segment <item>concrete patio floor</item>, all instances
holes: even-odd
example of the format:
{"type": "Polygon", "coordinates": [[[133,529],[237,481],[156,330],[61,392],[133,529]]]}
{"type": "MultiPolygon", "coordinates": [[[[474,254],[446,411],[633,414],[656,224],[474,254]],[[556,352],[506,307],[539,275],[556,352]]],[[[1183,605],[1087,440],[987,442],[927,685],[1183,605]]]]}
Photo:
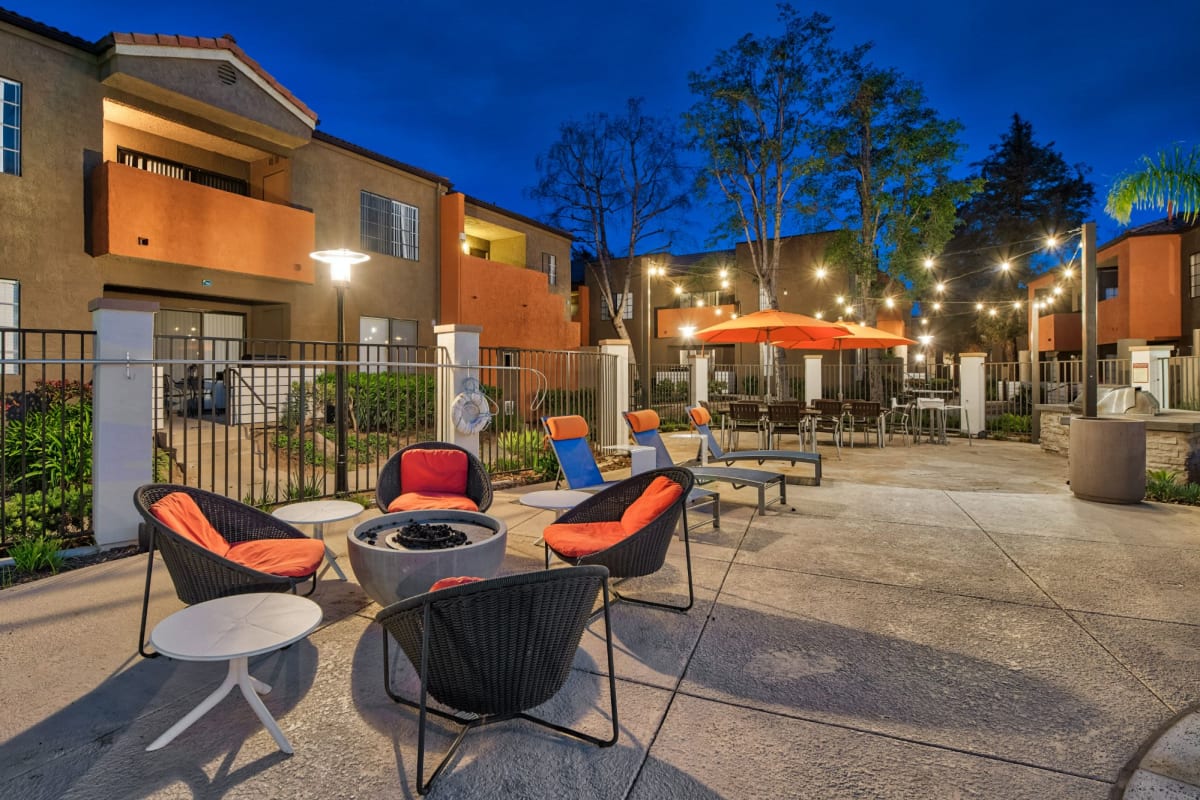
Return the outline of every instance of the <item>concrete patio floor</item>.
{"type": "MultiPolygon", "coordinates": [[[[722,529],[694,536],[697,604],[686,616],[618,604],[613,612],[621,737],[615,748],[599,749],[514,721],[473,733],[430,797],[593,798],[1099,798],[1118,795],[1122,771],[1161,727],[1200,696],[1200,510],[1154,504],[1118,508],[1075,501],[1063,484],[1066,461],[1018,443],[952,441],[950,445],[847,450],[840,462],[826,446],[826,485],[787,487],[797,511],[755,515],[751,491],[718,486],[725,504],[722,529]]],[[[416,715],[390,701],[383,691],[381,639],[372,604],[355,584],[325,577],[314,596],[325,612],[323,627],[289,650],[250,660],[252,672],[275,687],[264,699],[296,751],[283,756],[240,696],[229,698],[163,750],[146,754],[144,747],[214,688],[225,672],[221,665],[140,659],[135,651],[145,558],[140,555],[0,591],[0,798],[217,797],[360,798],[414,796],[416,715]]],[[[545,716],[601,733],[608,721],[601,620],[587,631],[567,688],[541,710],[545,716]]],[[[533,544],[552,516],[516,504],[518,494],[545,486],[498,492],[492,511],[511,526],[505,572],[541,568],[541,549],[533,544]]],[[[683,590],[683,547],[676,542],[663,572],[637,582],[639,590],[678,600],[683,590]]],[[[151,622],[180,608],[164,568],[155,571],[151,622]]],[[[328,527],[333,549],[344,555],[347,524],[328,527]]],[[[394,671],[411,691],[414,672],[401,654],[394,671]]],[[[435,726],[434,753],[449,745],[449,729],[435,726]]]]}

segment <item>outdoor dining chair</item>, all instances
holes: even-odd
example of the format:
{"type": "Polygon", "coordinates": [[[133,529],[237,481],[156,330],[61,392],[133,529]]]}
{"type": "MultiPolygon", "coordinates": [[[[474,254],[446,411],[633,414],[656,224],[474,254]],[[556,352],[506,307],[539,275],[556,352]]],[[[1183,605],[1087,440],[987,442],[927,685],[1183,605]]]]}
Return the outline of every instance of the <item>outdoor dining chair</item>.
{"type": "Polygon", "coordinates": [[[432,441],[410,444],[391,456],[380,471],[377,481],[376,502],[381,512],[429,509],[458,509],[483,512],[491,506],[493,495],[490,479],[481,461],[467,450],[451,443],[432,441]]]}
{"type": "Polygon", "coordinates": [[[726,417],[727,425],[725,429],[726,435],[726,446],[733,450],[738,448],[740,431],[752,431],[756,434],[757,448],[762,449],[765,436],[765,422],[762,417],[759,404],[755,402],[730,402],[726,417]]]}
{"type": "Polygon", "coordinates": [[[878,447],[883,447],[883,412],[880,403],[875,401],[852,400],[846,404],[845,417],[850,424],[849,437],[851,447],[853,447],[855,429],[861,429],[864,437],[864,443],[869,443],[869,434],[873,432],[876,437],[876,443],[878,447]]]}
{"type": "Polygon", "coordinates": [[[236,594],[259,592],[296,592],[298,585],[311,580],[310,595],[316,588],[317,570],[325,556],[325,543],[311,538],[268,513],[223,496],[192,487],[167,484],[152,484],[139,487],[134,493],[133,502],[148,531],[148,558],[138,643],[139,654],[150,659],[159,654],[145,649],[149,597],[156,549],[160,552],[180,600],[189,605],[236,594]]]}
{"type": "Polygon", "coordinates": [[[823,432],[830,433],[840,460],[843,427],[844,405],[843,401],[823,399],[814,399],[809,402],[811,407],[818,412],[812,422],[814,449],[816,446],[817,434],[823,432]]]}
{"type": "MultiPolygon", "coordinates": [[[[587,438],[589,429],[586,420],[581,416],[542,417],[549,442],[559,462],[561,474],[566,481],[569,489],[583,491],[599,491],[614,485],[619,481],[604,482],[587,438]]],[[[693,525],[692,530],[711,523],[715,529],[720,529],[720,494],[711,490],[695,487],[688,494],[688,506],[694,509],[711,503],[711,513],[709,517],[693,525]]]]}
{"type": "Polygon", "coordinates": [[[797,436],[800,446],[803,448],[810,433],[810,414],[805,413],[800,403],[796,402],[767,403],[766,421],[768,446],[774,441],[775,447],[779,447],[779,441],[784,434],[793,434],[797,436]]]}
{"type": "Polygon", "coordinates": [[[375,616],[383,631],[384,689],[392,700],[418,710],[416,780],[418,793],[424,795],[445,769],[470,731],[507,720],[522,719],[604,748],[617,743],[619,733],[607,569],[602,566],[585,566],[510,575],[486,580],[457,579],[454,584],[390,604],[375,616]],[[610,698],[611,736],[600,738],[527,713],[557,695],[572,673],[572,664],[597,598],[602,596],[607,660],[607,680],[610,698]],[[426,782],[425,778],[426,721],[430,714],[464,726],[426,782]],[[404,698],[393,688],[389,641],[394,638],[420,678],[418,699],[404,698]],[[458,713],[429,707],[430,698],[458,713]]]}
{"type": "Polygon", "coordinates": [[[908,439],[913,433],[913,425],[915,421],[915,401],[911,400],[902,404],[898,402],[896,398],[892,398],[892,405],[883,415],[883,422],[888,441],[892,441],[897,431],[901,434],[901,442],[907,445],[908,439]]]}
{"type": "Polygon", "coordinates": [[[695,480],[691,472],[682,468],[666,468],[639,474],[608,488],[577,505],[543,531],[546,569],[550,568],[552,555],[575,566],[600,565],[606,567],[612,579],[623,580],[650,575],[663,568],[671,540],[677,529],[682,531],[689,598],[685,606],[632,597],[614,590],[615,597],[630,603],[681,612],[689,610],[695,602],[685,499],[695,480]]]}

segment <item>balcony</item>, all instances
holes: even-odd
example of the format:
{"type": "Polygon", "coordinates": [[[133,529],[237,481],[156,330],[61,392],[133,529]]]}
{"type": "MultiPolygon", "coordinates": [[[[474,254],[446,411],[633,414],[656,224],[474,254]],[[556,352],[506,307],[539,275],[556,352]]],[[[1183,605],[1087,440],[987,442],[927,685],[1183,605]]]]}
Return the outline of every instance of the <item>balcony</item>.
{"type": "Polygon", "coordinates": [[[96,169],[90,181],[93,203],[92,256],[112,255],[312,284],[314,280],[314,267],[307,254],[315,249],[315,218],[312,212],[246,197],[107,161],[96,169]]]}
{"type": "Polygon", "coordinates": [[[1053,351],[1070,352],[1078,352],[1082,350],[1082,329],[1081,314],[1077,312],[1068,312],[1045,315],[1040,317],[1038,323],[1039,352],[1053,351]]]}

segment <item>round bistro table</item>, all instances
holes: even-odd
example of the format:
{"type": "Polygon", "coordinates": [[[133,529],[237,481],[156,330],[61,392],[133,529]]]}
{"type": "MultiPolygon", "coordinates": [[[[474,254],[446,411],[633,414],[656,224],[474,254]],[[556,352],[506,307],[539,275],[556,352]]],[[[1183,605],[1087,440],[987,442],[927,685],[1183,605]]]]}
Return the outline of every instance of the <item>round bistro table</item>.
{"type": "Polygon", "coordinates": [[[150,642],[163,655],[185,661],[228,661],[227,676],[220,686],[191,711],[150,744],[145,750],[153,751],[164,747],[219,703],[236,685],[283,752],[291,754],[293,749],[258,695],[270,692],[271,687],[248,674],[249,657],[271,652],[303,639],[317,627],[323,618],[321,608],[309,599],[286,593],[250,593],[215,599],[184,608],[161,621],[151,633],[150,642]]]}

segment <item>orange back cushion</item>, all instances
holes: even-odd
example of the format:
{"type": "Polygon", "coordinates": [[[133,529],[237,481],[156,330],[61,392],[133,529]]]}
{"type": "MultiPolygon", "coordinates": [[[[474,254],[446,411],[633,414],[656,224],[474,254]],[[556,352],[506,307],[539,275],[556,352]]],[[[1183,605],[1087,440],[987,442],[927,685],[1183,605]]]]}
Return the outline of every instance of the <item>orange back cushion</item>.
{"type": "Polygon", "coordinates": [[[690,415],[692,420],[697,426],[702,425],[708,425],[711,421],[711,416],[707,410],[702,407],[696,407],[691,410],[690,415]]]}
{"type": "Polygon", "coordinates": [[[626,533],[631,534],[644,527],[657,517],[682,495],[683,489],[679,484],[664,476],[660,475],[651,482],[638,499],[633,502],[623,513],[620,523],[626,533]]]}
{"type": "Polygon", "coordinates": [[[581,416],[573,415],[569,416],[552,417],[545,420],[551,440],[559,441],[569,439],[585,438],[588,434],[589,430],[586,420],[581,416]]]}
{"type": "Polygon", "coordinates": [[[468,463],[467,454],[461,451],[445,449],[416,449],[407,451],[402,455],[400,467],[401,483],[400,492],[438,492],[462,495],[466,493],[468,463]]]}
{"type": "Polygon", "coordinates": [[[430,592],[461,585],[482,581],[484,579],[479,577],[459,576],[461,577],[451,577],[443,578],[435,582],[429,589],[430,592]]]}
{"type": "Polygon", "coordinates": [[[314,573],[326,554],[323,541],[306,538],[261,539],[242,542],[231,547],[226,555],[228,559],[255,570],[272,575],[291,577],[302,577],[314,573]]]}
{"type": "Polygon", "coordinates": [[[211,524],[191,496],[183,492],[174,492],[167,495],[152,505],[149,510],[151,514],[173,531],[214,552],[223,558],[231,548],[225,539],[211,524]]]}
{"type": "Polygon", "coordinates": [[[640,411],[627,412],[626,416],[634,432],[639,433],[658,428],[660,420],[659,415],[653,410],[642,410],[640,411]]]}

